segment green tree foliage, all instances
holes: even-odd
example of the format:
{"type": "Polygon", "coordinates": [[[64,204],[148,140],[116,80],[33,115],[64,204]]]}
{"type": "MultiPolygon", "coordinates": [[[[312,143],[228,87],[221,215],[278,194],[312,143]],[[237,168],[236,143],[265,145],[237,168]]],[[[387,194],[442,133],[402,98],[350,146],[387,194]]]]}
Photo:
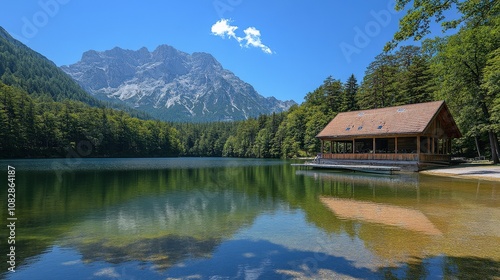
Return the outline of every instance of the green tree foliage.
{"type": "Polygon", "coordinates": [[[397,102],[396,100],[398,91],[396,84],[397,81],[396,76],[398,69],[394,55],[384,53],[377,56],[373,62],[368,67],[359,90],[358,105],[361,109],[366,109],[381,108],[393,105],[397,102]]]}
{"type": "Polygon", "coordinates": [[[344,91],[343,86],[340,80],[337,80],[330,76],[325,79],[322,85],[312,92],[308,93],[305,98],[305,103],[304,103],[306,107],[315,107],[322,111],[326,115],[339,112],[340,108],[342,107],[344,96],[344,91]]]}
{"type": "MultiPolygon", "coordinates": [[[[489,53],[483,73],[484,74],[483,79],[482,87],[488,97],[488,99],[493,100],[492,117],[493,123],[500,123],[500,98],[498,98],[500,95],[500,48],[499,48],[489,53]]],[[[500,131],[497,125],[495,128],[496,131],[500,131]]]]}
{"type": "MultiPolygon", "coordinates": [[[[357,85],[356,78],[352,75],[345,87],[341,81],[329,76],[318,88],[307,94],[304,102],[301,106],[296,105],[283,113],[261,116],[256,119],[251,119],[235,123],[237,128],[224,136],[224,144],[221,156],[270,158],[290,158],[316,155],[320,148],[320,143],[316,136],[333,117],[341,110],[352,110],[356,108],[355,99],[357,85]]],[[[213,124],[206,124],[207,128],[213,124]]],[[[196,143],[194,139],[190,144],[196,143]]],[[[197,155],[188,153],[185,155],[197,155]]]]}
{"type": "Polygon", "coordinates": [[[60,101],[69,100],[80,101],[94,107],[108,107],[117,109],[128,113],[132,116],[144,119],[152,119],[147,113],[138,111],[124,105],[98,100],[87,93],[70,77],[52,62],[11,37],[4,29],[0,27],[0,81],[5,84],[22,90],[32,96],[46,100],[60,101]]]}
{"type": "Polygon", "coordinates": [[[91,96],[86,92],[67,75],[49,60],[25,46],[21,43],[13,39],[5,30],[0,27],[0,81],[7,85],[13,86],[19,88],[32,95],[37,96],[45,96],[56,101],[61,101],[67,99],[80,101],[93,106],[101,105],[99,101],[91,96]]]}
{"type": "Polygon", "coordinates": [[[498,36],[500,29],[498,17],[489,24],[477,27],[465,26],[456,34],[445,38],[427,41],[434,53],[432,60],[432,69],[438,86],[435,93],[438,97],[447,100],[453,113],[457,116],[458,124],[467,137],[481,137],[486,136],[490,149],[490,154],[494,162],[498,162],[498,145],[497,134],[499,130],[500,120],[494,106],[500,102],[498,93],[496,89],[498,72],[495,71],[498,66],[498,50],[500,43],[498,36]]]}
{"type": "Polygon", "coordinates": [[[350,111],[357,110],[358,108],[356,97],[357,95],[359,86],[356,78],[353,73],[348,79],[344,85],[344,93],[340,109],[341,112],[345,112],[350,111]]]}
{"type": "Polygon", "coordinates": [[[400,19],[399,25],[399,29],[394,35],[393,40],[387,43],[385,47],[386,51],[393,49],[401,42],[411,38],[417,41],[421,40],[424,36],[430,33],[430,27],[431,21],[440,22],[444,31],[449,29],[456,28],[462,24],[467,25],[473,28],[491,24],[491,20],[499,16],[500,10],[500,2],[496,0],[419,0],[415,1],[407,0],[396,0],[396,5],[395,7],[397,11],[407,10],[406,14],[400,19]],[[459,15],[457,19],[446,19],[444,13],[451,9],[455,9],[459,15]]]}
{"type": "Polygon", "coordinates": [[[414,1],[410,8],[410,0],[396,0],[396,10],[407,10],[406,15],[400,20],[399,29],[395,34],[393,40],[386,45],[385,50],[393,49],[398,43],[408,39],[420,40],[429,33],[431,20],[442,23],[443,31],[452,28],[459,28],[458,33],[449,37],[439,38],[425,42],[433,57],[431,67],[434,78],[435,94],[437,98],[445,98],[448,102],[466,139],[462,139],[459,143],[470,147],[471,137],[478,143],[486,136],[493,162],[499,163],[497,135],[498,131],[498,118],[496,113],[498,101],[498,96],[494,85],[499,83],[495,76],[499,43],[498,37],[499,31],[500,2],[496,0],[428,0],[414,1]],[[445,18],[444,13],[452,9],[457,11],[458,17],[453,19],[445,18]]]}
{"type": "Polygon", "coordinates": [[[305,126],[306,122],[306,111],[304,107],[297,107],[292,108],[288,114],[285,123],[284,121],[280,127],[281,131],[282,130],[280,134],[284,136],[281,147],[282,149],[281,154],[283,158],[289,158],[291,157],[305,155],[300,152],[304,149],[305,126]]]}
{"type": "Polygon", "coordinates": [[[380,108],[405,104],[420,103],[432,100],[432,76],[430,70],[429,55],[424,55],[420,48],[415,46],[404,46],[392,53],[385,52],[377,56],[373,62],[368,66],[362,83],[358,92],[357,100],[359,108],[366,109],[380,108]]]}
{"type": "Polygon", "coordinates": [[[0,157],[5,158],[42,157],[80,157],[97,156],[101,157],[144,156],[152,157],[163,156],[175,156],[179,155],[181,147],[177,130],[167,123],[150,120],[141,120],[132,117],[124,112],[111,109],[91,107],[81,102],[65,100],[64,102],[49,101],[31,96],[21,89],[6,85],[0,82],[0,157]]]}
{"type": "Polygon", "coordinates": [[[304,138],[304,149],[308,155],[313,155],[321,150],[320,140],[316,139],[316,135],[323,129],[330,120],[330,118],[320,111],[318,111],[311,116],[306,124],[306,128],[304,138]]]}
{"type": "Polygon", "coordinates": [[[430,101],[432,93],[432,77],[430,69],[429,57],[423,54],[420,48],[416,46],[402,46],[395,54],[396,63],[398,68],[398,72],[396,76],[397,97],[396,99],[398,104],[412,104],[430,101]]]}
{"type": "Polygon", "coordinates": [[[213,123],[176,123],[172,124],[179,132],[179,139],[182,144],[182,151],[180,155],[187,156],[211,156],[218,157],[222,156],[225,143],[230,136],[235,134],[237,126],[237,122],[215,122],[213,123]]]}

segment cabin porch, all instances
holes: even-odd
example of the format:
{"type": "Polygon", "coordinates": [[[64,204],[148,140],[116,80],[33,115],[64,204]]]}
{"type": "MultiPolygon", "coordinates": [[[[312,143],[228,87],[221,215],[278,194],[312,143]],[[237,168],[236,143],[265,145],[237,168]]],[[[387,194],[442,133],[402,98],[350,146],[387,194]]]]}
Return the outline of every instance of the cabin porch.
{"type": "Polygon", "coordinates": [[[321,139],[321,151],[318,155],[318,160],[337,161],[335,160],[348,161],[398,161],[409,162],[426,163],[449,164],[451,159],[451,139],[434,137],[429,135],[406,136],[359,138],[338,139],[334,138],[329,139],[325,138],[321,139]]]}

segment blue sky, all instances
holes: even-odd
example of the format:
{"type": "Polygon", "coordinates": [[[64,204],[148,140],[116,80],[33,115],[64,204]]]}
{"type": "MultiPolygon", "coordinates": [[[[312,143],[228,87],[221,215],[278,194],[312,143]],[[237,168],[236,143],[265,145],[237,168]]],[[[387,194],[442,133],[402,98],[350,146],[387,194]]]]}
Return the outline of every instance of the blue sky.
{"type": "Polygon", "coordinates": [[[382,50],[385,43],[391,39],[403,14],[393,11],[394,0],[313,1],[291,0],[264,1],[260,0],[190,0],[175,1],[155,0],[130,1],[60,0],[18,1],[8,0],[0,4],[0,25],[17,39],[61,66],[77,62],[86,50],[104,51],[116,46],[127,49],[136,50],[144,46],[151,51],[161,44],[167,44],[187,53],[198,52],[209,52],[227,69],[233,72],[243,80],[253,85],[260,94],[284,100],[293,99],[300,104],[306,94],[317,88],[329,74],[344,82],[353,73],[360,82],[368,65],[382,50]]]}

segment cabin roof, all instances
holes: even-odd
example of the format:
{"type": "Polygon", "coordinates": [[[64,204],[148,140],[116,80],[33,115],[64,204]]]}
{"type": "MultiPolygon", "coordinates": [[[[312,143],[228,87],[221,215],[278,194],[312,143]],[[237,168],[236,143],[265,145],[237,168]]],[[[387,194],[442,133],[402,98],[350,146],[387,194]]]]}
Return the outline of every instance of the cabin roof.
{"type": "Polygon", "coordinates": [[[423,134],[430,126],[434,119],[438,119],[442,125],[442,130],[437,132],[450,138],[460,138],[461,134],[444,101],[428,102],[375,109],[363,110],[339,113],[316,137],[321,138],[344,138],[364,136],[402,135],[423,134]]]}

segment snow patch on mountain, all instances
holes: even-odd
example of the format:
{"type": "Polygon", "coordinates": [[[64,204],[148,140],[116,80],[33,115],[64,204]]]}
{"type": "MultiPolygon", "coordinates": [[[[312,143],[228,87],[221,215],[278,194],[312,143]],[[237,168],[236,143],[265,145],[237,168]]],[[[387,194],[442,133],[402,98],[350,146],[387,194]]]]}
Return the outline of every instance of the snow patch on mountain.
{"type": "Polygon", "coordinates": [[[296,103],[292,101],[280,101],[273,97],[264,97],[257,93],[253,87],[240,79],[230,71],[226,70],[213,56],[207,53],[199,53],[187,54],[167,45],[161,45],[151,53],[145,48],[135,51],[118,48],[102,52],[92,51],[85,52],[79,62],[61,68],[91,94],[101,99],[124,103],[164,120],[173,121],[220,121],[245,119],[263,114],[285,111],[296,103]]]}

